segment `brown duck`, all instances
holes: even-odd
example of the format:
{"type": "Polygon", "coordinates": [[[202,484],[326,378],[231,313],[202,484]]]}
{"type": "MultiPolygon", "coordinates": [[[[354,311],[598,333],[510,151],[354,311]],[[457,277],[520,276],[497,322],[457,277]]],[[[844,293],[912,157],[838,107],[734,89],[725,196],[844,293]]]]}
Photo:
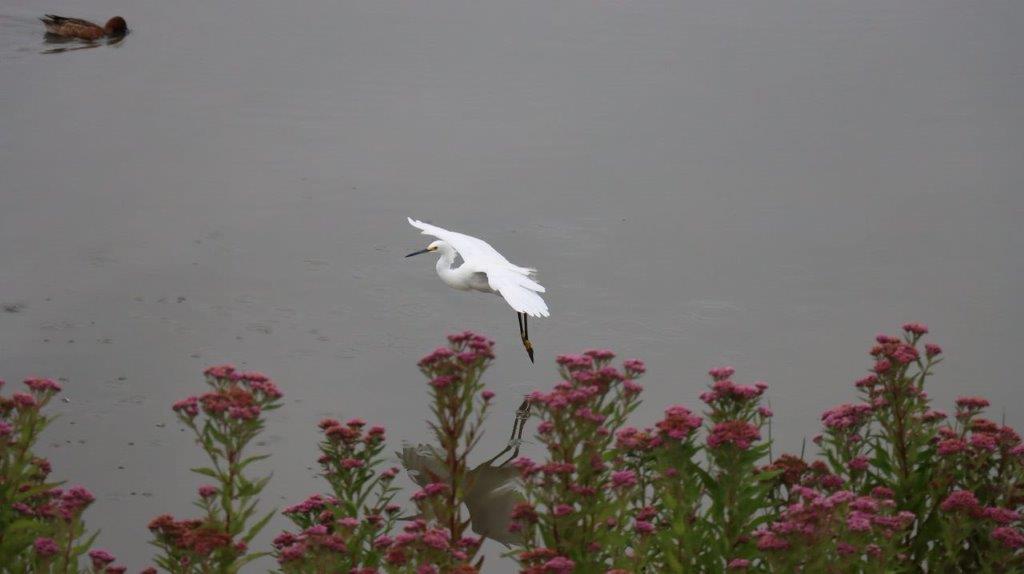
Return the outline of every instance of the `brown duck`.
{"type": "Polygon", "coordinates": [[[116,38],[124,36],[128,31],[125,20],[121,16],[116,16],[107,21],[103,27],[85,20],[48,14],[40,19],[45,25],[47,33],[66,38],[74,38],[91,41],[98,40],[105,37],[116,38]]]}

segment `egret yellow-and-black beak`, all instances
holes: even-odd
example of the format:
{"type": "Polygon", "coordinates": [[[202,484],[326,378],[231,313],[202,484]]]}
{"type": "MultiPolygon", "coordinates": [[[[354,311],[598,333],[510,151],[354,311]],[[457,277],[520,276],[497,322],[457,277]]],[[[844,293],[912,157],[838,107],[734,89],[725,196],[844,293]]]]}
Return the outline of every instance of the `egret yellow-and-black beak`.
{"type": "Polygon", "coordinates": [[[421,254],[430,252],[431,250],[430,248],[426,248],[421,250],[420,250],[409,254],[405,256],[406,258],[421,254]]]}

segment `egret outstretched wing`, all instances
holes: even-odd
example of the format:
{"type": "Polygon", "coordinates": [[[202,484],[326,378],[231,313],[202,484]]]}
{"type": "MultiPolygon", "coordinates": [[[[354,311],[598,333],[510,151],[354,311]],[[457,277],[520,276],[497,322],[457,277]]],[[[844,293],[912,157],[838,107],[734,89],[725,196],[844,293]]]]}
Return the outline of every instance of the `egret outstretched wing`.
{"type": "MultiPolygon", "coordinates": [[[[461,256],[465,262],[473,264],[474,268],[486,272],[482,265],[489,263],[505,266],[524,274],[533,274],[537,270],[530,268],[520,267],[511,263],[488,243],[478,238],[452,231],[430,224],[408,218],[410,225],[420,229],[424,235],[434,236],[450,244],[461,256]]],[[[538,291],[543,292],[543,287],[538,291]]]]}
{"type": "Polygon", "coordinates": [[[498,292],[515,311],[534,317],[548,317],[550,314],[546,303],[537,291],[543,292],[544,288],[525,275],[510,269],[493,268],[486,271],[489,283],[492,289],[498,292]]]}

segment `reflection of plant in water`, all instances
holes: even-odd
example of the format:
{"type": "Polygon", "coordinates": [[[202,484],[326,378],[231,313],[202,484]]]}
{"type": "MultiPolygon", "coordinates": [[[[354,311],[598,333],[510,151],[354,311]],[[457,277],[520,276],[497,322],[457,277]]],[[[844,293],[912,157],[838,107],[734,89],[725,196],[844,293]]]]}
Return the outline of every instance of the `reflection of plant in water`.
{"type": "MultiPolygon", "coordinates": [[[[474,333],[461,333],[420,361],[431,398],[433,443],[405,447],[398,456],[418,488],[411,498],[416,510],[407,518],[395,501],[397,468],[384,468],[385,430],[359,420],[322,420],[319,465],[330,490],[283,509],[297,529],[275,537],[273,554],[283,572],[423,573],[480,571],[482,536],[503,542],[525,573],[623,572],[1007,572],[1024,570],[1024,444],[1014,429],[982,417],[989,403],[981,397],[959,397],[954,418],[932,409],[925,388],[943,350],[922,340],[928,329],[908,323],[901,337],[878,335],[871,374],[854,384],[862,398],[824,411],[817,460],[786,454],[772,460],[769,448],[772,411],[762,403],[767,384],[738,385],[729,366],[711,370],[702,413],[673,404],[651,428],[627,427],[627,418],[639,406],[644,363],[630,359],[615,368],[611,351],[597,350],[557,358],[562,381],[546,392],[535,392],[521,405],[507,451],[515,451],[531,406],[540,416],[536,437],[544,447],[543,458],[499,461],[507,452],[472,468],[468,463],[495,395],[485,389],[481,378],[493,359],[492,342],[474,333]]],[[[171,572],[232,572],[259,555],[246,547],[270,515],[256,520],[256,498],[268,478],[250,478],[247,466],[262,457],[243,454],[262,428],[264,412],[277,407],[280,393],[264,376],[216,366],[206,372],[213,391],[175,403],[174,409],[210,457],[212,466],[195,470],[214,482],[199,488],[197,504],[205,515],[192,521],[160,516],[149,525],[161,550],[156,563],[171,572]]],[[[0,562],[10,571],[78,571],[80,561],[90,561],[95,572],[119,572],[110,554],[83,543],[82,512],[94,499],[85,488],[60,489],[46,481],[50,465],[30,450],[49,419],[40,411],[60,388],[49,380],[29,380],[29,392],[0,397],[0,562]]]]}

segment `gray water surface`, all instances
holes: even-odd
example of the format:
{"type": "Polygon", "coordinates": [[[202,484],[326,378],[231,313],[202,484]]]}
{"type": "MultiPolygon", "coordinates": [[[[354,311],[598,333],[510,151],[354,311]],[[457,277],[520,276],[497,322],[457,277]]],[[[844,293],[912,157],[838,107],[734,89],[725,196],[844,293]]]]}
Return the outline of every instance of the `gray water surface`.
{"type": "Polygon", "coordinates": [[[499,356],[489,380],[500,400],[480,457],[499,448],[521,393],[554,381],[553,355],[601,345],[648,360],[647,403],[635,420],[649,424],[671,402],[697,406],[709,366],[735,364],[739,382],[768,381],[780,447],[793,451],[817,429],[820,410],[855,396],[850,385],[870,364],[865,352],[874,334],[913,319],[927,322],[949,354],[929,392],[943,408],[958,394],[986,394],[1011,424],[1024,424],[1024,395],[1016,364],[1023,343],[1024,243],[1024,5],[1018,1],[880,0],[402,2],[146,0],[50,1],[0,0],[0,305],[0,376],[13,383],[29,375],[64,377],[69,401],[54,404],[61,417],[42,441],[59,477],[90,486],[99,497],[86,519],[102,531],[99,541],[137,570],[149,557],[147,521],[159,513],[190,514],[200,453],[169,411],[170,402],[201,390],[201,369],[227,360],[270,373],[286,392],[287,406],[272,415],[263,449],[273,453],[267,503],[294,502],[325,485],[313,477],[317,420],[330,414],[387,423],[393,444],[423,436],[426,392],[414,362],[452,330],[474,328],[497,339],[499,356]],[[436,278],[429,258],[401,258],[429,241],[406,224],[407,215],[484,237],[516,263],[538,267],[553,317],[530,325],[539,363],[532,367],[520,348],[512,312],[495,298],[452,292],[436,278]],[[123,15],[133,32],[117,46],[43,53],[68,46],[43,43],[42,11],[101,20],[123,15]]]}

